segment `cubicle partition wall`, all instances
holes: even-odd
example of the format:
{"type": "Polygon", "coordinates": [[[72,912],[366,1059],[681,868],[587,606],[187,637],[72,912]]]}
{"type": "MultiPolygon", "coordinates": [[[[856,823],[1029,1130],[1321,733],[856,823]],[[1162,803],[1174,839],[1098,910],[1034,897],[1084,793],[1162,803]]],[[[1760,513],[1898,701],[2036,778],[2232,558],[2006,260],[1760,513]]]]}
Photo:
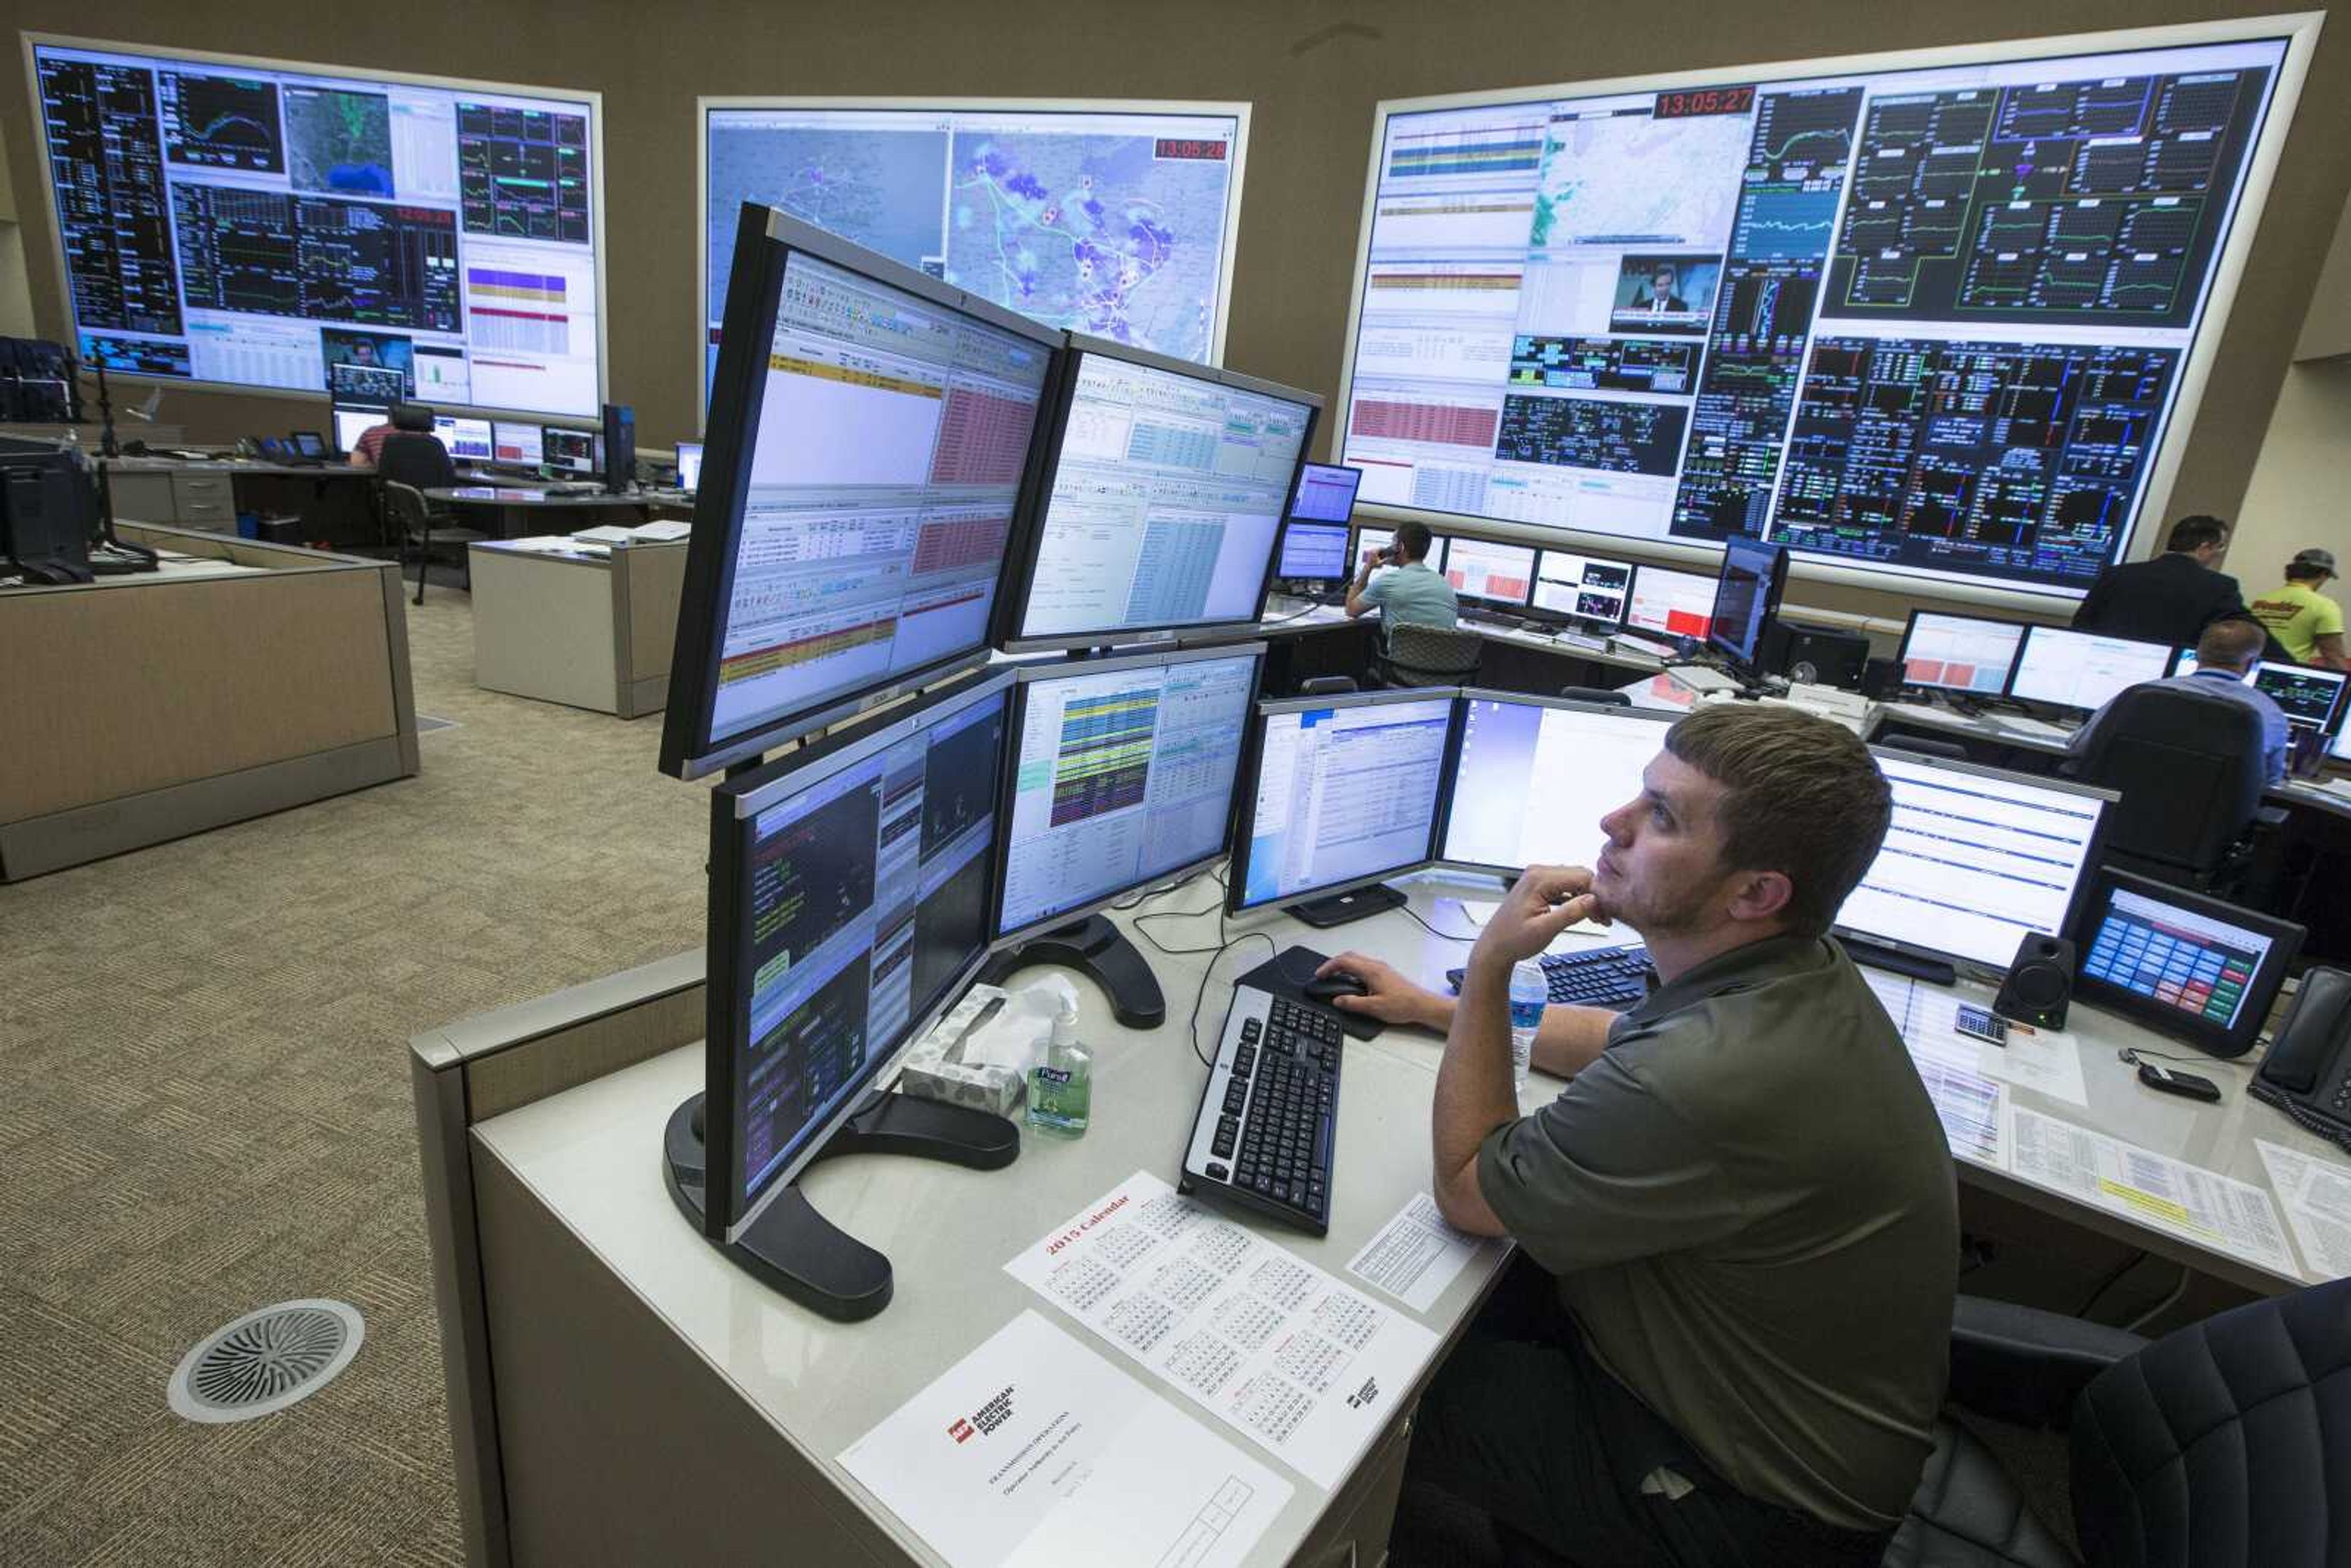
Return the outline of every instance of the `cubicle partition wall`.
{"type": "Polygon", "coordinates": [[[12,882],[416,773],[420,764],[398,565],[197,532],[125,522],[121,538],[198,559],[167,563],[164,570],[76,586],[0,591],[0,664],[11,675],[0,687],[0,732],[9,737],[10,765],[0,772],[0,879],[12,882]]]}

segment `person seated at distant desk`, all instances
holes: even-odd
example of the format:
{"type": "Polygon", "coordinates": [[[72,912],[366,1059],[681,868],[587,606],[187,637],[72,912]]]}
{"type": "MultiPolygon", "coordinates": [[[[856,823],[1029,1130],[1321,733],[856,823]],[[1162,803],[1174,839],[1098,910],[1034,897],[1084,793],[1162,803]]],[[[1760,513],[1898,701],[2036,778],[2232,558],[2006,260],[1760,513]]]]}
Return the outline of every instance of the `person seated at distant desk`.
{"type": "Polygon", "coordinates": [[[2248,615],[2237,580],[2214,569],[2228,543],[2228,527],[2218,517],[2199,515],[2182,517],[2171,528],[2166,552],[2145,560],[2111,566],[2096,578],[2071,620],[2075,631],[2180,646],[2193,645],[2205,628],[2219,620],[2248,615]]]}
{"type": "Polygon", "coordinates": [[[1477,938],[1457,1000],[1437,996],[1358,952],[1331,960],[1368,988],[1339,1007],[1447,1032],[1431,1116],[1434,1195],[1446,1219],[1474,1235],[1512,1237],[1526,1254],[1437,1375],[1416,1415],[1394,1563],[1444,1559],[1437,1492],[1575,1564],[1878,1563],[1920,1478],[1943,1393],[1959,1248],[1954,1171],[1939,1121],[1894,1024],[1827,927],[1876,855],[1890,819],[1891,791],[1860,739],[1833,723],[1792,709],[1724,703],[1678,720],[1645,771],[1641,794],[1601,820],[1606,843],[1593,868],[1530,866],[1477,938]],[[1542,1016],[1532,1061],[1569,1082],[1552,1104],[1522,1117],[1514,1093],[1506,999],[1511,968],[1584,918],[1620,921],[1644,936],[1661,985],[1628,1013],[1553,1005],[1542,1016]]]}
{"type": "Polygon", "coordinates": [[[1404,622],[1451,629],[1458,623],[1458,600],[1449,582],[1425,563],[1433,540],[1429,528],[1416,521],[1405,521],[1397,526],[1391,547],[1383,551],[1366,552],[1347,591],[1344,608],[1349,618],[1358,618],[1377,608],[1386,629],[1404,622]]]}
{"type": "Polygon", "coordinates": [[[389,412],[386,420],[363,431],[356,440],[348,460],[350,466],[373,468],[378,465],[383,443],[395,430],[430,435],[434,433],[434,410],[427,405],[402,402],[394,405],[389,412]]]}
{"type": "Polygon", "coordinates": [[[2344,640],[2345,615],[2341,607],[2321,591],[2326,581],[2336,575],[2336,560],[2330,550],[2315,548],[2300,550],[2284,570],[2284,585],[2253,601],[2250,610],[2295,662],[2336,670],[2351,670],[2351,655],[2346,655],[2344,640]]]}
{"type": "MultiPolygon", "coordinates": [[[[2283,710],[2274,700],[2250,683],[2253,670],[2260,662],[2267,638],[2263,627],[2252,620],[2227,620],[2208,627],[2195,643],[2197,667],[2192,674],[2142,685],[2177,685],[2217,692],[2253,708],[2262,718],[2264,777],[2270,785],[2281,784],[2286,777],[2291,742],[2290,727],[2283,710]]],[[[2078,760],[2087,755],[2095,736],[2121,695],[2117,693],[2075,732],[2069,744],[2069,758],[2078,760]]]]}

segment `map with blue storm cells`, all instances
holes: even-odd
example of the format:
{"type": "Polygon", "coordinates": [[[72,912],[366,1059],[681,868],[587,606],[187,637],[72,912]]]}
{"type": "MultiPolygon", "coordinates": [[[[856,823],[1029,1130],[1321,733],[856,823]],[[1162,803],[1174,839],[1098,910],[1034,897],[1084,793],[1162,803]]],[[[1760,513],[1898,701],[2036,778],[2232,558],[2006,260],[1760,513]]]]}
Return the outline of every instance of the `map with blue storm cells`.
{"type": "Polygon", "coordinates": [[[714,108],[706,110],[707,317],[713,340],[723,312],[739,204],[758,201],[1044,323],[1196,361],[1215,353],[1238,138],[1234,119],[1190,114],[1033,113],[714,108]]]}
{"type": "Polygon", "coordinates": [[[1337,459],[1362,470],[1359,502],[1420,515],[1440,532],[1497,521],[1584,549],[1583,536],[1710,546],[1744,537],[1868,571],[2077,595],[2156,524],[2156,486],[2193,414],[2191,363],[2227,302],[2226,248],[2259,216],[2252,173],[2289,118],[2277,102],[2292,44],[2276,25],[2247,21],[2190,44],[2117,34],[2095,54],[2024,40],[1960,61],[1928,50],[1718,82],[1485,93],[1388,107],[1379,120],[1337,459]]]}

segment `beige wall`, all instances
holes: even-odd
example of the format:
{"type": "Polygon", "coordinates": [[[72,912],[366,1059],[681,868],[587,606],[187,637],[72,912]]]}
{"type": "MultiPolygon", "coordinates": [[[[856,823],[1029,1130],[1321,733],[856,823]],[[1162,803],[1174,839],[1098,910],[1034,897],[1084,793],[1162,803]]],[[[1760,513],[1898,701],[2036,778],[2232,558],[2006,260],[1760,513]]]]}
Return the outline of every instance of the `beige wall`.
{"type": "MultiPolygon", "coordinates": [[[[2282,8],[2231,0],[1986,0],[1965,6],[1816,1],[1693,0],[1677,11],[1669,42],[1630,26],[1625,8],[1574,0],[1490,0],[1474,8],[1409,0],[1199,0],[1179,7],[1083,0],[1024,7],[923,0],[866,0],[850,6],[801,0],[585,0],[256,6],[239,0],[15,0],[11,16],[26,29],[603,91],[611,389],[639,411],[641,442],[660,446],[690,433],[695,410],[695,95],[774,93],[1134,97],[1246,99],[1255,104],[1227,360],[1236,369],[1332,392],[1339,372],[1374,103],[1386,98],[2249,15],[2282,8]]],[[[2351,175],[2351,26],[2325,33],[2177,486],[2172,510],[2236,513],[2351,175]]],[[[162,413],[200,439],[287,426],[288,403],[275,400],[167,392],[162,413]]],[[[41,188],[22,68],[0,71],[0,118],[20,195],[41,188]]],[[[56,252],[43,203],[22,204],[38,318],[46,332],[63,337],[56,252]]]]}
{"type": "MultiPolygon", "coordinates": [[[[2294,364],[2289,369],[2231,539],[2226,569],[2239,578],[2248,598],[2278,585],[2284,562],[2300,549],[2325,545],[2351,565],[2351,357],[2294,364]]],[[[2340,600],[2347,596],[2339,581],[2327,590],[2340,600]]]]}

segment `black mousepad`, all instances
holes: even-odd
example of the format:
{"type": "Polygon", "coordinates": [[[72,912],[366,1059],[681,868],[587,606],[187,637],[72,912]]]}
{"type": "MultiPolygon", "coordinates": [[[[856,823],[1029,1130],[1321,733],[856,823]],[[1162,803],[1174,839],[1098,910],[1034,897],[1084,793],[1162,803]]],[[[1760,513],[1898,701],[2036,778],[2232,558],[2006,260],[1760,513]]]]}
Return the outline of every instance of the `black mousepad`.
{"type": "Polygon", "coordinates": [[[1306,998],[1303,988],[1328,956],[1301,946],[1291,946],[1240,977],[1236,983],[1254,986],[1270,993],[1316,1008],[1327,1007],[1339,1017],[1344,1032],[1353,1038],[1365,1040],[1379,1037],[1385,1026],[1369,1016],[1340,1009],[1306,998]]]}

